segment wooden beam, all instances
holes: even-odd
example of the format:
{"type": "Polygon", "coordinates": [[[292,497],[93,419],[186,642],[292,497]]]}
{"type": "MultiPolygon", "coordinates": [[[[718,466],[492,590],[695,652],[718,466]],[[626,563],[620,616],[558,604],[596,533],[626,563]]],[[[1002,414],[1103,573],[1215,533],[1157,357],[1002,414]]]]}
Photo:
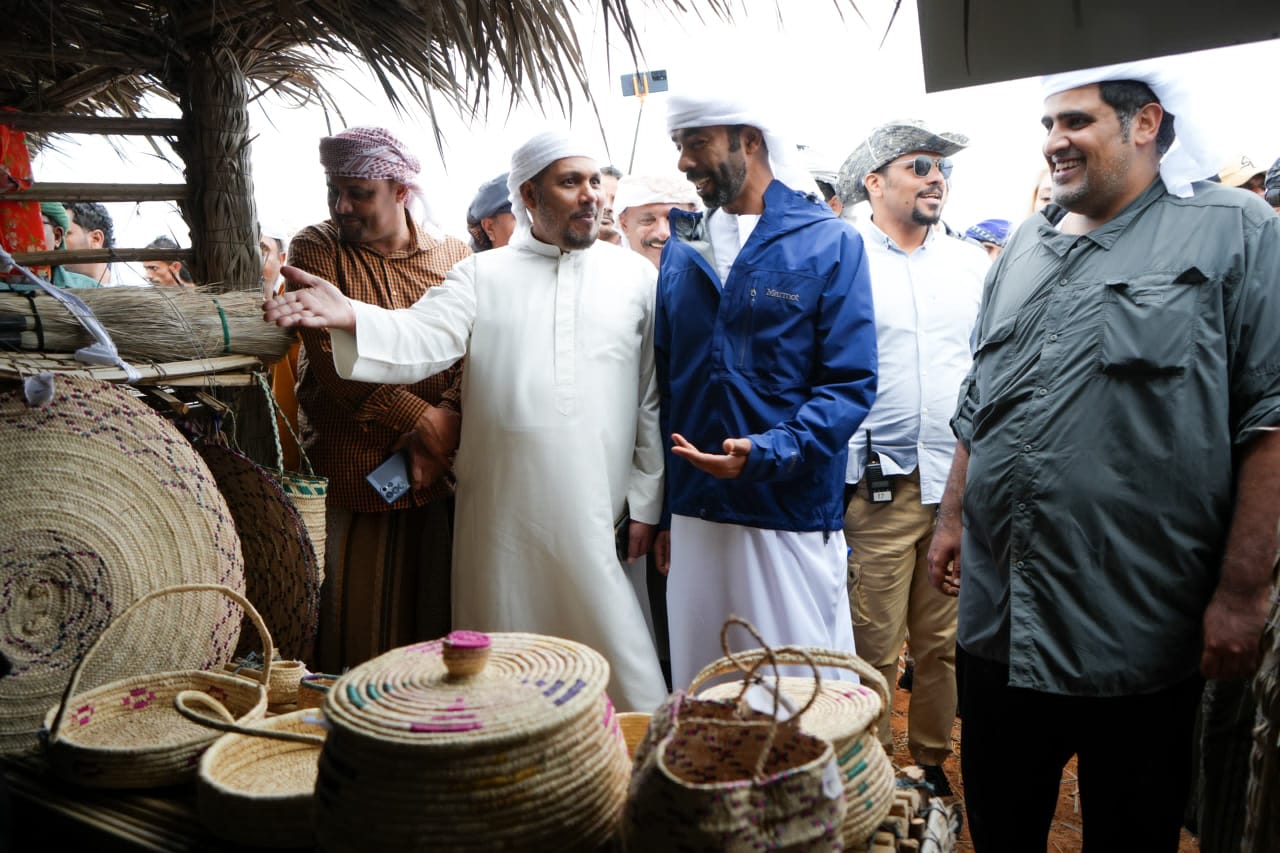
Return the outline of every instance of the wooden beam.
{"type": "Polygon", "coordinates": [[[11,253],[15,262],[23,266],[58,265],[77,263],[129,262],[152,260],[168,261],[179,260],[190,265],[194,255],[191,249],[117,249],[61,250],[11,253]]]}
{"type": "Polygon", "coordinates": [[[178,136],[183,130],[183,120],[174,118],[154,118],[106,117],[52,113],[29,113],[15,112],[4,114],[0,121],[17,130],[42,132],[129,135],[178,136]]]}
{"type": "Polygon", "coordinates": [[[46,45],[29,45],[6,42],[0,45],[0,60],[32,60],[53,66],[70,65],[108,66],[128,71],[162,69],[166,58],[166,52],[158,51],[149,54],[145,51],[129,54],[106,50],[79,48],[60,43],[55,51],[46,45]]]}
{"type": "Polygon", "coordinates": [[[188,201],[190,191],[186,184],[157,184],[153,183],[139,184],[38,182],[27,189],[0,193],[0,201],[57,201],[68,203],[83,201],[101,202],[188,201]]]}

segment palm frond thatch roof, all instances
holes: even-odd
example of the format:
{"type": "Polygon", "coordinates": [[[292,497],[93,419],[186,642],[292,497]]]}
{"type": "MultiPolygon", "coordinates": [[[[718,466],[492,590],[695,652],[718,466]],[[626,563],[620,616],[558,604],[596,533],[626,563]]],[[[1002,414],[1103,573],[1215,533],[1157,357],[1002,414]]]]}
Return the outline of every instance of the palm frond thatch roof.
{"type": "MultiPolygon", "coordinates": [[[[585,62],[570,20],[584,0],[172,0],[2,0],[6,26],[0,29],[0,105],[28,111],[131,116],[140,115],[147,94],[175,102],[186,87],[188,65],[193,53],[222,47],[234,56],[255,94],[269,89],[297,103],[313,99],[332,105],[324,86],[325,73],[337,58],[350,57],[368,65],[394,107],[421,106],[434,116],[435,100],[467,113],[487,108],[493,88],[506,80],[513,98],[553,99],[561,108],[587,92],[585,62]]],[[[607,36],[620,37],[635,55],[638,45],[628,0],[595,0],[603,12],[607,36]]],[[[729,17],[734,0],[662,0],[652,3],[672,11],[729,17]]]]}

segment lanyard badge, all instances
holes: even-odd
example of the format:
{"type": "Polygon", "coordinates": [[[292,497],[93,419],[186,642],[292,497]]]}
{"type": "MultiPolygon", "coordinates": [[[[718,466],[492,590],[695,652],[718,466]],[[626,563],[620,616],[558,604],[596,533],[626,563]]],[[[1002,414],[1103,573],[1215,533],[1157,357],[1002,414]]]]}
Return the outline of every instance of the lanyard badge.
{"type": "Polygon", "coordinates": [[[864,479],[866,483],[868,501],[874,504],[888,503],[893,501],[893,494],[892,481],[883,473],[883,469],[878,456],[872,449],[871,436],[870,430],[865,430],[868,462],[866,466],[864,479]]]}

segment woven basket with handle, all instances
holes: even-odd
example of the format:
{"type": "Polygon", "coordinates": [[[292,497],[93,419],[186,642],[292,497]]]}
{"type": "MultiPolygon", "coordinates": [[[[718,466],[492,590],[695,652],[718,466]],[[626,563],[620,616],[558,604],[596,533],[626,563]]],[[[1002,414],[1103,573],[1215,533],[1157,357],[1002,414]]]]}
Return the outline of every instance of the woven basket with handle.
{"type": "Polygon", "coordinates": [[[264,374],[258,373],[255,378],[266,397],[271,412],[270,421],[277,459],[277,468],[270,472],[293,503],[304,523],[309,534],[319,572],[319,582],[323,583],[326,555],[326,507],[328,480],[316,474],[302,447],[301,441],[281,412],[264,374]],[[299,447],[299,458],[306,472],[292,472],[284,470],[284,453],[280,440],[279,421],[284,422],[299,447]]]}
{"type": "Polygon", "coordinates": [[[674,694],[653,713],[648,729],[636,749],[623,828],[624,847],[632,853],[713,853],[769,850],[796,853],[842,850],[841,830],[846,804],[831,742],[804,731],[799,722],[811,711],[823,686],[816,662],[798,649],[799,663],[807,664],[814,676],[806,680],[811,697],[788,718],[781,713],[786,704],[777,685],[770,685],[770,713],[759,711],[742,701],[764,661],[777,665],[774,649],[764,646],[763,659],[751,662],[730,651],[726,633],[732,625],[741,626],[764,645],[756,629],[739,617],[731,617],[722,628],[721,642],[733,671],[746,674],[728,699],[710,699],[682,691],[674,694]]]}
{"type": "Polygon", "coordinates": [[[183,691],[199,691],[218,703],[238,722],[261,719],[266,712],[272,640],[259,614],[245,597],[231,589],[215,584],[187,584],[162,588],[140,598],[107,627],[76,666],[61,702],[49,710],[46,719],[47,734],[46,750],[50,765],[61,778],[84,786],[119,789],[151,787],[180,783],[194,777],[198,756],[217,738],[217,732],[185,718],[175,707],[176,696],[183,691]],[[100,646],[113,637],[115,627],[125,622],[146,603],[161,597],[201,592],[221,594],[242,607],[262,638],[267,660],[257,682],[227,673],[195,670],[141,674],[109,683],[77,695],[79,679],[100,646]]]}
{"type": "MultiPolygon", "coordinates": [[[[831,742],[834,748],[846,793],[847,810],[840,830],[846,849],[861,849],[884,820],[893,805],[894,773],[889,757],[879,743],[877,733],[879,718],[891,707],[885,682],[880,673],[856,655],[814,647],[783,646],[770,649],[778,664],[803,664],[814,660],[819,666],[843,669],[859,676],[861,683],[825,680],[816,691],[813,678],[782,677],[775,680],[782,693],[799,706],[812,705],[800,720],[801,730],[831,742]]],[[[722,658],[708,665],[693,678],[688,693],[705,699],[726,700],[742,694],[743,666],[759,674],[761,665],[770,661],[765,649],[734,652],[732,658],[722,658]],[[707,686],[710,681],[729,675],[738,676],[735,681],[707,686]]]]}
{"type": "Polygon", "coordinates": [[[203,824],[213,833],[232,842],[259,847],[310,847],[314,842],[312,813],[319,758],[326,733],[318,710],[296,711],[242,725],[230,720],[202,694],[183,692],[176,699],[179,711],[192,720],[228,732],[216,740],[201,757],[196,784],[197,811],[203,824]],[[210,707],[221,719],[210,719],[203,711],[210,707]]]}

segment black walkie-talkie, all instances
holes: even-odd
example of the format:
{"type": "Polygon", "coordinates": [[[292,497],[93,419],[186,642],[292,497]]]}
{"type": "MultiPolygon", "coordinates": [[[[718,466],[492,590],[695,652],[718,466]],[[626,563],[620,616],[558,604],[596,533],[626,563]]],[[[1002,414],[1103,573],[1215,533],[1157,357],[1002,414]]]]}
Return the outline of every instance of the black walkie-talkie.
{"type": "Polygon", "coordinates": [[[872,449],[871,433],[869,429],[864,431],[866,436],[867,464],[865,471],[865,479],[867,486],[867,498],[872,503],[887,503],[893,501],[893,493],[891,480],[885,476],[877,454],[872,449]]]}

